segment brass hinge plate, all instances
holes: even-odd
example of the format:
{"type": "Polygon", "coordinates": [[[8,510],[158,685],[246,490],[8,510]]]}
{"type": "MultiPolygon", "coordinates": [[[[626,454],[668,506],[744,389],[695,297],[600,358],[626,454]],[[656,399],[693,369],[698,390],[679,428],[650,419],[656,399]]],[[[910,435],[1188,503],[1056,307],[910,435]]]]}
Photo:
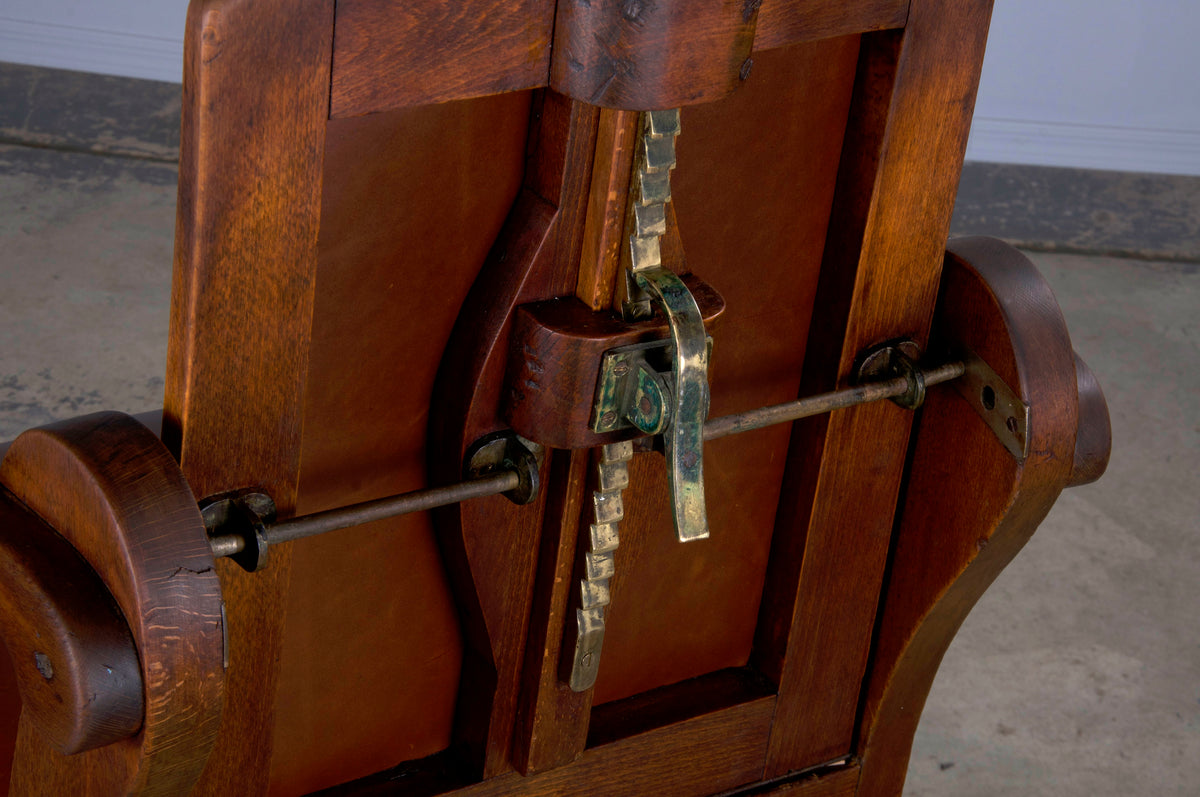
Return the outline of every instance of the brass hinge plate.
{"type": "Polygon", "coordinates": [[[955,389],[967,400],[1009,452],[1021,463],[1029,456],[1029,437],[1030,407],[979,357],[970,351],[961,358],[966,368],[963,376],[953,382],[955,389]]]}

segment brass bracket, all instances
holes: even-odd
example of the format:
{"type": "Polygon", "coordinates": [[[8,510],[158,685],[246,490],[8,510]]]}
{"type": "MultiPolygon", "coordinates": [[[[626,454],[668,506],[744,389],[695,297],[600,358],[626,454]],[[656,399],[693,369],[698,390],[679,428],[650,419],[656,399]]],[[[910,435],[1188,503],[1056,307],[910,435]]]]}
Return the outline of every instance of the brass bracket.
{"type": "Polygon", "coordinates": [[[658,340],[618,348],[605,352],[601,364],[591,423],[592,432],[606,433],[634,428],[647,435],[659,434],[670,420],[670,398],[672,387],[670,340],[658,340]]]}
{"type": "Polygon", "coordinates": [[[1030,408],[993,370],[985,361],[972,352],[966,352],[961,358],[965,366],[963,377],[954,382],[955,389],[967,400],[1009,452],[1021,463],[1029,456],[1029,438],[1030,408]]]}

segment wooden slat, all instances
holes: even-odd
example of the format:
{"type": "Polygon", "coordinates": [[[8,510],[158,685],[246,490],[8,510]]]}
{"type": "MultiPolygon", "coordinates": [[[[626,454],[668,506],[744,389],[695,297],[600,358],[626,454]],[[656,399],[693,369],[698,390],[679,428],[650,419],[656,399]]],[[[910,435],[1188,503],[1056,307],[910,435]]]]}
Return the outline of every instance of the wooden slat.
{"type": "Polygon", "coordinates": [[[856,794],[860,780],[861,771],[857,762],[831,769],[819,767],[811,773],[786,779],[775,787],[749,789],[746,793],[756,795],[786,795],[786,797],[849,797],[856,794]]]}
{"type": "Polygon", "coordinates": [[[857,0],[850,2],[843,0],[765,0],[759,13],[754,46],[755,51],[770,49],[800,42],[903,27],[907,18],[910,0],[857,0]]]}
{"type": "Polygon", "coordinates": [[[762,697],[587,749],[574,764],[527,776],[512,772],[469,786],[456,779],[452,763],[448,772],[444,761],[432,760],[404,769],[402,782],[393,772],[328,791],[328,795],[368,797],[396,794],[398,782],[408,785],[405,793],[431,795],[459,787],[458,795],[477,797],[512,795],[594,795],[598,797],[639,797],[656,794],[709,794],[727,791],[759,780],[775,697],[762,697]]]}
{"type": "Polygon", "coordinates": [[[457,0],[450,2],[414,2],[410,0],[338,0],[333,60],[331,114],[334,118],[544,86],[548,83],[551,38],[555,5],[554,0],[519,0],[503,3],[457,0]]]}
{"type": "MultiPolygon", "coordinates": [[[[1029,458],[1018,463],[969,404],[950,385],[931,392],[918,428],[866,692],[861,725],[863,772],[862,794],[883,797],[901,792],[913,736],[940,661],[963,619],[1002,569],[1015,556],[1044,517],[1071,475],[1077,423],[1088,420],[1078,415],[1075,363],[1066,326],[1048,285],[1025,256],[997,240],[973,238],[952,242],[935,323],[938,337],[979,355],[1030,408],[1029,458]]],[[[1107,427],[1106,412],[1091,422],[1107,427]]]]}
{"type": "Polygon", "coordinates": [[[626,0],[558,0],[550,69],[550,87],[581,101],[609,108],[644,110],[670,108],[722,99],[738,86],[752,48],[759,3],[742,0],[657,0],[653,2],[630,2],[626,0]]]}
{"type": "MultiPolygon", "coordinates": [[[[198,498],[250,486],[270,493],[284,517],[294,510],[315,275],[323,143],[328,107],[334,0],[198,0],[190,5],[186,31],[183,116],[175,263],[164,413],[164,435],[198,498]]],[[[227,611],[231,657],[220,736],[196,794],[226,794],[231,783],[247,794],[266,790],[283,604],[290,569],[288,547],[278,546],[266,571],[249,576],[225,560],[218,564],[227,611]]]]}
{"type": "Polygon", "coordinates": [[[587,499],[588,471],[593,458],[587,450],[557,454],[547,488],[551,497],[546,517],[557,519],[557,527],[548,521],[544,530],[533,599],[521,694],[513,745],[513,762],[524,775],[572,762],[583,751],[586,742],[591,704],[591,690],[575,692],[560,678],[560,656],[570,660],[573,637],[564,631],[575,626],[570,595],[577,590],[576,548],[579,530],[587,527],[581,517],[591,506],[587,499]]]}
{"type": "MultiPolygon", "coordinates": [[[[847,382],[859,351],[871,345],[902,336],[924,343],[928,334],[946,236],[969,126],[990,13],[990,1],[922,0],[913,4],[905,31],[865,35],[816,304],[801,393],[816,393],[847,382]]],[[[849,752],[906,450],[911,414],[886,402],[840,412],[796,425],[782,503],[778,517],[756,648],[756,663],[779,681],[780,697],[766,775],[772,778],[849,752]]]]}
{"type": "MultiPolygon", "coordinates": [[[[631,35],[639,42],[628,51],[634,56],[655,51],[637,37],[653,37],[657,48],[664,41],[680,55],[686,53],[704,68],[705,91],[695,88],[696,70],[685,68],[679,57],[667,60],[646,58],[637,82],[624,79],[629,63],[614,72],[606,66],[612,54],[595,44],[594,30],[585,26],[574,40],[566,36],[552,49],[556,3],[552,0],[524,0],[498,5],[477,0],[458,2],[409,2],[405,0],[341,0],[337,3],[330,113],[337,118],[551,85],[552,59],[559,69],[560,90],[570,92],[583,66],[577,62],[579,47],[592,54],[589,64],[608,79],[582,81],[577,95],[582,99],[615,107],[657,107],[711,101],[729,92],[740,78],[750,36],[754,52],[795,43],[904,26],[909,0],[765,0],[754,23],[754,3],[724,3],[727,13],[689,3],[641,4],[639,13],[652,15],[653,25],[623,19],[624,5],[606,4],[602,21],[614,27],[613,41],[631,35]],[[705,37],[717,47],[691,48],[696,36],[705,37]],[[690,25],[681,38],[677,17],[684,16],[690,25]],[[616,30],[627,22],[627,32],[616,30]]],[[[568,5],[564,0],[560,14],[567,18],[595,4],[568,5]]]]}
{"type": "MultiPolygon", "coordinates": [[[[431,475],[442,484],[460,478],[464,453],[476,439],[507,426],[500,414],[514,308],[518,305],[574,293],[599,110],[548,92],[535,105],[525,183],[495,245],[464,302],[442,359],[431,408],[431,475]]],[[[465,645],[454,737],[470,772],[488,777],[511,770],[510,747],[524,660],[546,496],[543,490],[534,503],[519,508],[498,496],[443,509],[438,514],[439,540],[459,605],[465,645]]],[[[544,525],[556,535],[562,527],[560,517],[547,516],[544,525]]]]}
{"type": "MultiPolygon", "coordinates": [[[[761,775],[766,736],[775,703],[774,697],[766,697],[717,712],[623,739],[585,752],[574,766],[560,768],[526,778],[522,784],[530,794],[571,794],[616,797],[620,795],[638,796],[657,793],[694,794],[715,793],[755,781],[761,775]]],[[[467,790],[465,794],[511,794],[515,782],[511,777],[482,784],[477,790],[467,790]]]]}
{"type": "Polygon", "coordinates": [[[624,231],[625,208],[629,190],[640,114],[636,112],[606,110],[600,112],[592,180],[585,222],[576,296],[595,311],[612,305],[616,274],[619,268],[620,250],[625,240],[624,231]]]}
{"type": "MultiPolygon", "coordinates": [[[[630,737],[586,751],[575,766],[557,769],[529,779],[532,794],[640,795],[657,793],[714,793],[756,780],[760,776],[767,730],[776,700],[766,697],[721,711],[630,737]]],[[[507,794],[513,783],[482,784],[480,794],[507,794]]]]}

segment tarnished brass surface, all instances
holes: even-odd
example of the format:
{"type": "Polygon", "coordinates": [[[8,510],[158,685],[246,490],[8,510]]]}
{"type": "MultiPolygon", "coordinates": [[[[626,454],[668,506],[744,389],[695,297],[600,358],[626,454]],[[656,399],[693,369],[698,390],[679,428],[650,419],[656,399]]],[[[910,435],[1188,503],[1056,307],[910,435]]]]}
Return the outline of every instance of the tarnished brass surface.
{"type": "Polygon", "coordinates": [[[623,279],[619,280],[618,289],[623,315],[628,319],[648,317],[651,313],[650,299],[634,277],[637,272],[662,267],[660,241],[666,230],[666,204],[671,201],[670,172],[676,166],[675,139],[680,131],[679,109],[660,110],[642,113],[642,125],[625,228],[631,231],[627,247],[622,251],[623,279]]]}
{"type": "Polygon", "coordinates": [[[637,284],[655,300],[668,319],[674,350],[672,365],[674,388],[671,404],[671,421],[664,433],[665,452],[668,465],[668,482],[676,531],[681,542],[705,538],[709,535],[704,496],[703,463],[704,424],[709,411],[708,359],[708,340],[698,305],[680,278],[668,269],[657,268],[635,272],[637,284]]]}
{"type": "Polygon", "coordinates": [[[597,485],[593,497],[593,521],[590,527],[590,545],[585,557],[585,572],[580,584],[580,607],[576,610],[577,634],[568,683],[573,691],[585,691],[593,686],[597,677],[604,634],[605,615],[610,599],[609,582],[615,571],[615,552],[619,544],[618,525],[624,514],[621,492],[630,484],[627,465],[633,454],[632,443],[628,441],[602,446],[596,475],[597,485]]]}
{"type": "Polygon", "coordinates": [[[1030,407],[978,356],[968,352],[963,358],[965,369],[964,377],[955,383],[956,389],[973,407],[1005,447],[1019,462],[1023,462],[1029,454],[1029,438],[1028,434],[1030,407]]]}

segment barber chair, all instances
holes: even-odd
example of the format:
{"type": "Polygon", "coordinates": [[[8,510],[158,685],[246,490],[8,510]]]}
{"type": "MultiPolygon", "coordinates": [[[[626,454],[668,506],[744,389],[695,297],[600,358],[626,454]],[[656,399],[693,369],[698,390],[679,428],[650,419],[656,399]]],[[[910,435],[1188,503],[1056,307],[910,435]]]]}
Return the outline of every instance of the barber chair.
{"type": "Polygon", "coordinates": [[[8,446],[0,468],[0,623],[11,658],[0,725],[0,772],[12,795],[753,794],[899,794],[918,717],[942,655],[968,610],[1030,536],[1063,488],[1099,477],[1109,454],[1108,410],[1093,376],[1076,356],[1051,291],[1023,255],[993,239],[946,240],[987,34],[991,0],[192,0],[187,22],[178,213],[166,386],[162,418],[100,413],[27,431],[8,446]]]}

